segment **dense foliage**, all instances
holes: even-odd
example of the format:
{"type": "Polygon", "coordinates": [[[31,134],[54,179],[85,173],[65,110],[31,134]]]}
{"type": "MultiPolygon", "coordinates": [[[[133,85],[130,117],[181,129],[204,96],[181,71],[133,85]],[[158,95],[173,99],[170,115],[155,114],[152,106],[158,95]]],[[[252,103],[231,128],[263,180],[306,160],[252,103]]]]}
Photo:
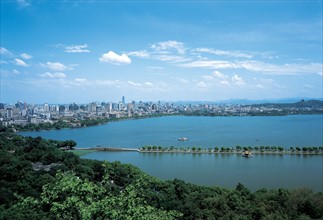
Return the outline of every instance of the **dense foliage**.
{"type": "Polygon", "coordinates": [[[89,126],[93,126],[105,123],[106,123],[110,120],[107,118],[102,118],[90,119],[78,120],[71,118],[67,121],[68,120],[59,120],[52,122],[54,123],[44,122],[46,123],[32,124],[30,123],[24,126],[15,124],[11,125],[11,127],[19,131],[30,131],[49,130],[55,129],[57,130],[65,128],[76,128],[89,126]]]}
{"type": "Polygon", "coordinates": [[[70,143],[43,139],[39,138],[24,137],[2,130],[0,137],[0,219],[321,219],[323,215],[323,194],[313,192],[307,189],[300,189],[290,190],[284,189],[272,190],[262,189],[253,193],[239,183],[234,191],[217,187],[209,187],[193,185],[177,179],[170,181],[161,181],[144,173],[134,166],[117,162],[106,162],[81,159],[72,153],[60,150],[60,146],[70,143]],[[55,163],[59,165],[52,168],[48,171],[42,170],[34,171],[32,163],[41,162],[45,165],[55,163]]]}

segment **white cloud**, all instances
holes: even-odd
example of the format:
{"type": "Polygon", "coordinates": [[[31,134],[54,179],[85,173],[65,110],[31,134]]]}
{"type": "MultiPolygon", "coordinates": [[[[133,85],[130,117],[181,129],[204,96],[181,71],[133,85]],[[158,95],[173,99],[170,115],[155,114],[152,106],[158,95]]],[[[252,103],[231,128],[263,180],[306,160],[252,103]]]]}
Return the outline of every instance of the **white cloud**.
{"type": "Polygon", "coordinates": [[[171,41],[160,42],[151,46],[151,48],[157,51],[163,51],[171,49],[175,49],[179,54],[184,54],[186,50],[183,43],[182,42],[174,41],[169,40],[171,41]]]}
{"type": "Polygon", "coordinates": [[[246,84],[244,80],[236,74],[231,78],[231,79],[233,83],[234,84],[240,86],[245,85],[246,84]]]}
{"type": "Polygon", "coordinates": [[[89,81],[85,78],[75,78],[74,81],[82,83],[87,82],[89,81]]]}
{"type": "Polygon", "coordinates": [[[208,81],[210,81],[214,79],[215,78],[211,75],[204,75],[203,78],[208,81]]]}
{"type": "Polygon", "coordinates": [[[131,63],[131,59],[125,54],[119,55],[112,51],[108,51],[110,52],[104,54],[99,58],[100,62],[106,62],[118,65],[123,64],[129,64],[131,63]]]}
{"type": "Polygon", "coordinates": [[[91,51],[87,49],[85,49],[89,46],[86,44],[82,44],[84,45],[78,45],[66,46],[65,48],[65,52],[70,53],[87,53],[91,51]]]}
{"type": "Polygon", "coordinates": [[[153,86],[153,83],[149,82],[148,82],[143,83],[147,86],[149,86],[149,87],[153,86]]]}
{"type": "Polygon", "coordinates": [[[247,58],[249,59],[253,57],[253,55],[245,53],[243,53],[239,51],[231,51],[217,50],[206,48],[198,48],[192,51],[199,52],[214,54],[220,56],[234,57],[239,58],[247,58]]]}
{"type": "Polygon", "coordinates": [[[0,47],[0,54],[5,55],[11,55],[11,52],[5,48],[4,47],[0,47]]]}
{"type": "Polygon", "coordinates": [[[191,60],[182,56],[173,55],[165,54],[161,54],[159,55],[155,55],[154,58],[156,60],[168,62],[173,63],[177,63],[189,61],[191,60]]]}
{"type": "Polygon", "coordinates": [[[314,86],[310,84],[304,84],[304,87],[308,89],[313,88],[314,88],[314,86]]]}
{"type": "Polygon", "coordinates": [[[58,72],[54,73],[46,72],[47,73],[39,74],[39,76],[46,78],[53,78],[51,79],[56,78],[60,78],[58,79],[66,78],[66,75],[63,73],[58,72]]]}
{"type": "Polygon", "coordinates": [[[183,84],[188,84],[190,81],[186,79],[177,77],[173,78],[175,79],[179,82],[183,84]]]}
{"type": "Polygon", "coordinates": [[[259,84],[258,83],[255,87],[260,89],[264,89],[265,87],[263,85],[259,84]]]}
{"type": "Polygon", "coordinates": [[[125,82],[126,81],[121,81],[120,86],[121,87],[124,89],[133,89],[139,91],[148,93],[151,92],[163,92],[168,91],[169,86],[163,82],[154,82],[156,83],[148,82],[144,82],[140,83],[140,82],[129,81],[125,82]]]}
{"type": "Polygon", "coordinates": [[[140,83],[136,83],[132,81],[128,81],[129,84],[133,86],[141,87],[141,84],[140,83]]]}
{"type": "Polygon", "coordinates": [[[295,63],[277,64],[267,63],[259,61],[254,60],[242,61],[232,61],[210,60],[198,60],[192,62],[180,64],[179,67],[190,68],[197,68],[220,69],[244,69],[251,72],[255,72],[264,74],[277,75],[293,75],[316,74],[321,74],[323,66],[322,63],[309,63],[305,64],[295,63]]]}
{"type": "Polygon", "coordinates": [[[13,71],[14,74],[19,74],[19,71],[15,69],[13,71]]]}
{"type": "Polygon", "coordinates": [[[25,59],[27,59],[27,60],[32,58],[32,56],[26,53],[23,53],[19,55],[21,56],[21,57],[25,59]]]}
{"type": "Polygon", "coordinates": [[[223,80],[219,83],[222,85],[229,86],[230,84],[227,80],[223,80]]]}
{"type": "Polygon", "coordinates": [[[22,7],[26,7],[30,5],[28,1],[24,0],[17,0],[17,3],[22,7]]]}
{"type": "Polygon", "coordinates": [[[122,83],[118,80],[97,80],[99,81],[95,81],[95,84],[99,85],[108,86],[118,86],[122,83]]]}
{"type": "Polygon", "coordinates": [[[315,63],[303,64],[293,63],[281,64],[283,65],[266,63],[259,61],[242,61],[237,63],[240,67],[253,72],[258,72],[267,74],[280,75],[300,75],[310,73],[317,73],[321,71],[323,67],[321,63],[315,63]]]}
{"type": "Polygon", "coordinates": [[[83,86],[87,86],[91,85],[91,83],[88,79],[84,78],[75,78],[74,80],[70,81],[68,81],[68,84],[72,86],[83,87],[83,86]]]}
{"type": "Polygon", "coordinates": [[[13,59],[15,60],[15,64],[19,66],[23,66],[26,67],[29,65],[27,64],[22,60],[15,58],[17,59],[13,59]]]}
{"type": "Polygon", "coordinates": [[[262,78],[264,79],[259,79],[259,83],[256,84],[262,85],[264,88],[271,89],[284,89],[285,87],[285,86],[278,84],[274,79],[266,78],[262,78]]]}
{"type": "Polygon", "coordinates": [[[202,61],[195,61],[188,63],[180,64],[181,67],[190,68],[203,68],[218,69],[235,68],[239,68],[239,65],[236,64],[232,62],[227,61],[213,60],[204,60],[202,61]]]}
{"type": "Polygon", "coordinates": [[[63,71],[71,69],[71,68],[68,67],[61,63],[57,62],[48,62],[45,64],[41,64],[41,66],[57,71],[63,71]]]}
{"type": "Polygon", "coordinates": [[[229,77],[225,75],[218,71],[214,71],[211,75],[206,75],[202,76],[203,79],[209,83],[211,83],[213,85],[218,85],[227,86],[231,85],[229,81],[226,79],[229,79],[229,77]]]}
{"type": "Polygon", "coordinates": [[[150,56],[148,52],[146,50],[142,50],[140,51],[136,51],[128,52],[127,55],[129,56],[133,56],[143,58],[148,58],[150,56]]]}
{"type": "Polygon", "coordinates": [[[155,66],[147,66],[146,69],[149,70],[163,70],[164,68],[165,67],[155,66]]]}
{"type": "Polygon", "coordinates": [[[202,81],[201,81],[196,85],[201,88],[206,88],[207,87],[206,83],[205,83],[202,81]]]}
{"type": "Polygon", "coordinates": [[[220,79],[224,79],[223,80],[228,78],[228,76],[223,74],[224,73],[222,73],[218,71],[215,71],[211,74],[214,76],[220,79]]]}

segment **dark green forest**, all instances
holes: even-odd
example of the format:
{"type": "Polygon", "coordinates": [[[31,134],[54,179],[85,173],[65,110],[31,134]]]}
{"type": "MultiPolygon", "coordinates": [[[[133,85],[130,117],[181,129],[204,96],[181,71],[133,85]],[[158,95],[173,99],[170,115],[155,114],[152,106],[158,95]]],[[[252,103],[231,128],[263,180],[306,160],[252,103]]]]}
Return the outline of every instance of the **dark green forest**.
{"type": "Polygon", "coordinates": [[[70,152],[61,150],[62,147],[73,147],[76,142],[70,141],[45,140],[40,137],[34,138],[21,136],[2,128],[0,134],[0,219],[121,219],[232,219],[323,219],[323,192],[316,193],[308,189],[260,189],[254,193],[238,182],[235,190],[216,187],[200,186],[188,183],[178,179],[167,181],[162,181],[148,175],[132,165],[113,162],[82,159],[70,152]]]}

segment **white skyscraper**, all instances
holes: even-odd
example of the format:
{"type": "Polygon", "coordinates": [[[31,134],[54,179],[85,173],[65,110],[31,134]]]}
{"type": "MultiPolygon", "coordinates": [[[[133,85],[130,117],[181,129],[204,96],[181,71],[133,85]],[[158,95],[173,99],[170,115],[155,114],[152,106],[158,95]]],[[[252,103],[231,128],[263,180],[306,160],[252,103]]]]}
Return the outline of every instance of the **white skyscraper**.
{"type": "Polygon", "coordinates": [[[44,112],[49,112],[49,106],[46,102],[43,107],[44,112]]]}

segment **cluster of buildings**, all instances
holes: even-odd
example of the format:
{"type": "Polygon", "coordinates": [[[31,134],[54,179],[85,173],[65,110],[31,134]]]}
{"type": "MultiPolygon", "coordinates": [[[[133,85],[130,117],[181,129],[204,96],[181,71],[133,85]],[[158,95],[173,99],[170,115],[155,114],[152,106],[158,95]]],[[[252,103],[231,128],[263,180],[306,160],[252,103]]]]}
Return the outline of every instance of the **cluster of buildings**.
{"type": "Polygon", "coordinates": [[[47,122],[52,123],[59,120],[73,121],[89,119],[106,118],[112,118],[110,119],[118,118],[144,116],[159,114],[173,114],[178,113],[173,104],[166,103],[162,104],[160,101],[156,103],[152,102],[137,102],[133,101],[129,103],[125,103],[125,97],[122,97],[122,100],[116,103],[111,102],[107,102],[98,103],[94,102],[87,104],[78,104],[74,103],[70,104],[29,104],[19,101],[15,104],[8,104],[0,103],[0,124],[7,126],[8,125],[19,125],[24,126],[28,124],[38,124],[47,122]]]}
{"type": "Polygon", "coordinates": [[[192,104],[161,102],[162,101],[154,102],[136,102],[134,101],[126,103],[125,97],[122,97],[121,101],[115,103],[111,102],[106,102],[98,103],[94,102],[87,104],[78,104],[74,103],[70,104],[49,104],[47,103],[39,105],[29,104],[19,101],[13,105],[0,103],[0,124],[7,126],[8,125],[19,125],[24,126],[28,124],[38,124],[47,122],[52,123],[59,120],[64,120],[68,122],[73,122],[81,120],[103,118],[107,118],[111,119],[120,118],[142,117],[152,115],[171,115],[175,114],[192,115],[234,116],[257,115],[273,115],[302,113],[319,112],[323,113],[323,107],[317,108],[306,107],[300,109],[293,107],[283,108],[279,106],[257,105],[208,104],[192,104]]]}

